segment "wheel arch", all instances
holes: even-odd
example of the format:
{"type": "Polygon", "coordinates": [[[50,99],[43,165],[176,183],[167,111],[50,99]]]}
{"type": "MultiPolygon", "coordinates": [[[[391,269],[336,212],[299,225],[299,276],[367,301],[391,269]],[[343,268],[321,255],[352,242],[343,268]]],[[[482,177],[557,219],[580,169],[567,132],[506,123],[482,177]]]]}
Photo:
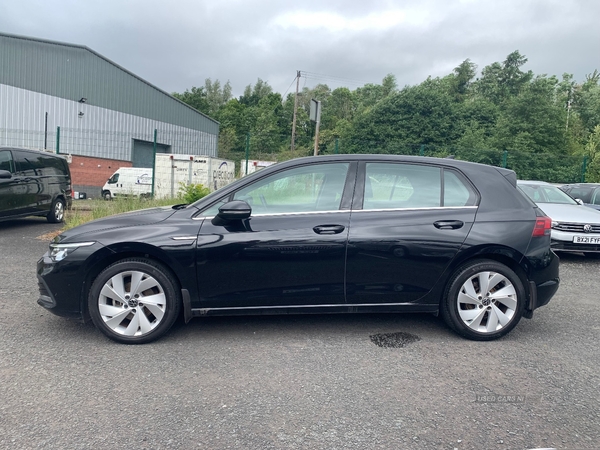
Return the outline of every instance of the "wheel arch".
{"type": "Polygon", "coordinates": [[[163,268],[169,272],[177,284],[176,289],[181,290],[183,286],[181,278],[178,274],[182,272],[179,270],[174,270],[172,267],[181,268],[180,264],[168,256],[165,252],[158,248],[147,244],[133,243],[119,243],[119,246],[107,247],[108,251],[89,262],[85,269],[85,274],[80,296],[80,305],[84,320],[89,322],[90,318],[88,307],[88,298],[90,290],[94,281],[101,272],[109,266],[125,259],[134,258],[139,258],[153,261],[160,264],[163,268]],[[135,245],[135,249],[130,248],[135,245]]]}
{"type": "Polygon", "coordinates": [[[456,270],[468,262],[478,260],[492,260],[505,265],[513,271],[519,278],[522,284],[526,294],[528,303],[531,295],[529,282],[526,270],[521,263],[524,257],[523,254],[509,247],[498,245],[489,246],[489,245],[474,247],[453,262],[447,270],[444,276],[443,282],[441,286],[442,294],[440,297],[440,305],[443,300],[448,284],[456,270]]]}

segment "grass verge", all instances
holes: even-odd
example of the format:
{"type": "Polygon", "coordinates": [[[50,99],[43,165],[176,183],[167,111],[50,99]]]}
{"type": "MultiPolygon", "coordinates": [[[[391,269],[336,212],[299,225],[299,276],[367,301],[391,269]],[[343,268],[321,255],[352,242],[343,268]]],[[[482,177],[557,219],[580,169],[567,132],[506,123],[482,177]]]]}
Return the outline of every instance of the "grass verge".
{"type": "Polygon", "coordinates": [[[97,199],[82,201],[75,201],[72,209],[65,212],[64,227],[61,232],[90,221],[109,216],[126,212],[155,207],[168,206],[184,202],[180,198],[158,199],[147,199],[136,197],[119,197],[110,201],[106,201],[102,199],[97,199]]]}

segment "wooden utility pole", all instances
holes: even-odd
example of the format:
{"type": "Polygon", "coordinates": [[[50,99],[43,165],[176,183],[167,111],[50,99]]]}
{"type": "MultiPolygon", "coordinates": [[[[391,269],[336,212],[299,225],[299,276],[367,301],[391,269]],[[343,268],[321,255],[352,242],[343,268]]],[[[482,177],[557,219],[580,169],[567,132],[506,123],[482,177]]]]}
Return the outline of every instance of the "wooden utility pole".
{"type": "Polygon", "coordinates": [[[293,117],[292,133],[291,144],[291,151],[294,152],[295,150],[295,144],[296,126],[297,112],[298,102],[299,80],[300,80],[301,72],[297,69],[296,86],[295,99],[293,117]]]}

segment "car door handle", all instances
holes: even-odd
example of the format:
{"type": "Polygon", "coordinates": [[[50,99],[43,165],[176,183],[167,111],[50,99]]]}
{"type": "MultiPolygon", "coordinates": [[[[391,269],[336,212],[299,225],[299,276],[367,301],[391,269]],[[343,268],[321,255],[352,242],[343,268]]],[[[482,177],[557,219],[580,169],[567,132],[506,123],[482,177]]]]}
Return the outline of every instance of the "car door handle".
{"type": "Polygon", "coordinates": [[[342,232],[345,228],[345,226],[341,225],[321,225],[319,226],[315,226],[313,229],[314,232],[318,234],[337,234],[342,232]]]}
{"type": "Polygon", "coordinates": [[[433,224],[436,228],[441,229],[457,229],[461,228],[464,224],[464,222],[457,220],[450,220],[446,221],[437,221],[433,224]]]}

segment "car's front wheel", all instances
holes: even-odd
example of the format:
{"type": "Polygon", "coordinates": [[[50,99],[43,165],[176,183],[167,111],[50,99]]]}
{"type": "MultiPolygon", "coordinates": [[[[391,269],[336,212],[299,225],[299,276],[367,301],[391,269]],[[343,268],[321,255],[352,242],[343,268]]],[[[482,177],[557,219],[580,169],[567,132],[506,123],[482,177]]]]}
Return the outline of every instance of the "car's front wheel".
{"type": "Polygon", "coordinates": [[[97,276],[92,285],[88,299],[88,305],[91,318],[96,327],[111,339],[121,343],[132,344],[143,344],[157,339],[166,333],[172,326],[179,314],[181,306],[181,297],[174,277],[169,270],[157,262],[146,259],[130,258],[118,262],[108,267],[97,276]]]}
{"type": "Polygon", "coordinates": [[[441,307],[442,316],[447,324],[461,336],[475,340],[493,340],[505,335],[516,326],[522,316],[525,305],[526,295],[522,282],[515,272],[505,265],[491,260],[477,260],[465,264],[456,271],[449,281],[441,307]]]}

